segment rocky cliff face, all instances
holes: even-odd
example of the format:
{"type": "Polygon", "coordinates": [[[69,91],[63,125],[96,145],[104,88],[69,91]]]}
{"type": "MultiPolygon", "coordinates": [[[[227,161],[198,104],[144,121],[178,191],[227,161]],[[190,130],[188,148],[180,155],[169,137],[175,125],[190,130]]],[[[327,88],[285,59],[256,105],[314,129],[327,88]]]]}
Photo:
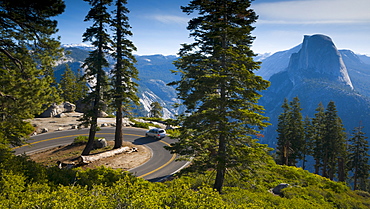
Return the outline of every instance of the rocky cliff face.
{"type": "Polygon", "coordinates": [[[302,47],[298,53],[293,53],[290,58],[290,61],[287,69],[289,74],[289,76],[293,83],[294,84],[298,82],[303,82],[303,79],[310,78],[318,78],[323,79],[323,78],[346,85],[353,89],[353,86],[350,78],[348,74],[347,69],[340,54],[330,37],[323,35],[314,35],[312,36],[305,36],[302,45],[302,47]]]}
{"type": "MultiPolygon", "coordinates": [[[[281,105],[286,97],[290,102],[293,97],[298,96],[301,102],[302,114],[304,116],[314,117],[315,110],[321,101],[325,107],[330,101],[334,101],[337,107],[338,114],[342,119],[348,133],[361,122],[364,124],[370,123],[370,105],[369,98],[359,93],[355,87],[358,86],[359,79],[355,79],[353,84],[342,56],[345,52],[339,52],[330,38],[323,35],[315,35],[311,36],[305,36],[300,50],[290,56],[289,65],[284,69],[270,76],[271,85],[267,91],[262,92],[263,96],[259,102],[265,107],[267,116],[270,117],[270,121],[273,125],[267,128],[265,134],[266,137],[261,141],[274,147],[276,142],[276,132],[278,115],[282,112],[281,105]]],[[[346,56],[345,59],[351,67],[349,68],[353,75],[355,63],[357,63],[356,56],[346,56]]],[[[365,132],[370,133],[370,127],[365,127],[365,132]]],[[[362,72],[367,72],[364,68],[362,72]]]]}

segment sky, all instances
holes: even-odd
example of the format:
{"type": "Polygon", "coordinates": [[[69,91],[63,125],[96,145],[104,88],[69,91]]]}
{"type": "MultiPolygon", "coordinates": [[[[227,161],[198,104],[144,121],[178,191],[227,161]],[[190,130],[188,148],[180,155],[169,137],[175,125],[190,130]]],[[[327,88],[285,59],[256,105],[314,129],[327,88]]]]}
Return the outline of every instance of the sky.
{"type": "MultiPolygon", "coordinates": [[[[303,42],[304,35],[323,34],[331,37],[338,49],[349,49],[358,54],[370,55],[370,0],[254,0],[251,7],[259,17],[254,25],[255,29],[251,34],[256,37],[252,45],[253,52],[261,54],[287,50],[303,42]]],[[[188,4],[191,0],[128,0],[126,7],[131,11],[128,15],[133,35],[130,39],[138,49],[134,54],[143,55],[161,54],[166,55],[177,55],[182,43],[190,43],[193,39],[189,37],[189,32],[186,28],[188,22],[192,17],[182,12],[180,7],[188,4]]],[[[87,28],[91,26],[91,22],[84,22],[85,17],[90,8],[89,4],[81,0],[65,0],[66,6],[65,12],[55,18],[58,22],[59,35],[63,44],[77,44],[82,43],[82,35],[87,28]]]]}

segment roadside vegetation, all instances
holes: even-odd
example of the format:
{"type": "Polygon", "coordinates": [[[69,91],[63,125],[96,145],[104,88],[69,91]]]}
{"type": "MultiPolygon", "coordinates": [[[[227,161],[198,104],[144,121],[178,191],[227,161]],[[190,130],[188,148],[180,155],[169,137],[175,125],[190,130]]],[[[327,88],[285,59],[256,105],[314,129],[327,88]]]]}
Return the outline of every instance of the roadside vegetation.
{"type": "Polygon", "coordinates": [[[363,191],[353,191],[343,183],[336,182],[293,166],[277,165],[267,152],[271,149],[259,144],[248,157],[254,160],[252,164],[240,165],[239,170],[230,170],[226,176],[223,190],[221,194],[212,188],[215,171],[197,172],[191,172],[163,183],[152,183],[140,178],[136,178],[130,174],[119,169],[116,170],[104,167],[84,170],[80,169],[60,169],[56,167],[46,167],[32,161],[27,156],[15,156],[5,148],[0,150],[0,208],[294,208],[370,208],[370,194],[363,191]],[[289,187],[284,189],[281,196],[271,193],[271,189],[281,183],[289,183],[289,187]]]}

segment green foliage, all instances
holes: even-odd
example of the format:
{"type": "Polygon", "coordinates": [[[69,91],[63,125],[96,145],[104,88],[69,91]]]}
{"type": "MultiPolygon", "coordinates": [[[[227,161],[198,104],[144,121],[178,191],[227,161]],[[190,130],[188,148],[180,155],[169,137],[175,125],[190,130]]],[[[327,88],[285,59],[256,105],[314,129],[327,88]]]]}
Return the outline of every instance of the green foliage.
{"type": "Polygon", "coordinates": [[[131,29],[128,19],[127,14],[130,11],[124,6],[127,4],[127,0],[116,0],[116,10],[112,11],[115,17],[111,19],[111,27],[115,35],[113,38],[113,44],[112,48],[114,49],[112,55],[116,60],[116,64],[113,70],[111,70],[112,78],[111,84],[112,88],[109,94],[113,100],[112,102],[116,112],[116,122],[115,143],[114,148],[118,148],[122,146],[123,139],[122,132],[122,118],[124,113],[128,114],[132,104],[138,105],[139,98],[136,93],[138,84],[133,81],[138,79],[138,73],[139,73],[134,64],[137,62],[135,56],[131,53],[137,49],[134,44],[127,37],[132,35],[131,29]]]}
{"type": "Polygon", "coordinates": [[[1,35],[0,46],[0,83],[0,143],[15,145],[22,143],[24,138],[29,132],[30,126],[24,123],[24,119],[29,119],[41,113],[44,107],[54,102],[58,102],[58,97],[53,76],[53,67],[55,63],[62,55],[62,51],[59,41],[51,37],[57,32],[57,22],[52,20],[53,17],[60,14],[64,11],[65,5],[62,0],[50,1],[29,1],[16,0],[12,1],[2,1],[0,5],[1,16],[0,21],[0,31],[1,35]]]}
{"type": "Polygon", "coordinates": [[[150,106],[151,108],[150,112],[150,116],[154,118],[159,118],[163,116],[162,110],[163,112],[163,107],[161,106],[159,102],[152,102],[150,106]]]}
{"type": "Polygon", "coordinates": [[[61,98],[62,96],[63,101],[68,101],[74,103],[78,101],[83,99],[87,94],[88,90],[85,79],[81,78],[80,79],[81,75],[80,74],[76,75],[75,74],[69,67],[68,64],[61,78],[60,83],[61,98]]]}
{"type": "Polygon", "coordinates": [[[213,189],[211,180],[216,173],[212,171],[188,173],[165,183],[152,183],[143,179],[135,177],[127,172],[121,170],[102,167],[94,169],[60,169],[56,167],[45,168],[22,156],[15,156],[8,150],[0,150],[0,208],[142,208],[146,209],[157,208],[205,208],[298,208],[369,208],[370,204],[369,193],[362,191],[352,191],[342,183],[338,183],[296,167],[276,165],[267,152],[271,151],[265,145],[257,144],[249,151],[248,159],[236,169],[228,170],[225,180],[225,186],[221,195],[213,189]],[[274,195],[268,191],[280,183],[287,183],[291,186],[283,190],[283,196],[274,195]]]}
{"type": "Polygon", "coordinates": [[[108,78],[103,68],[110,66],[105,56],[111,51],[110,44],[111,43],[110,36],[107,30],[110,26],[111,21],[109,12],[107,7],[111,5],[112,0],[103,0],[99,1],[93,0],[85,0],[92,6],[85,18],[85,21],[92,21],[92,26],[88,27],[83,35],[83,42],[91,42],[92,45],[96,47],[95,50],[91,51],[85,61],[82,67],[85,67],[85,77],[87,81],[94,81],[95,84],[88,96],[85,98],[84,103],[93,106],[90,110],[85,111],[82,120],[85,124],[83,125],[90,124],[89,140],[85,148],[82,153],[82,155],[89,155],[89,154],[93,147],[93,141],[98,127],[97,124],[97,119],[100,112],[103,108],[104,102],[109,100],[106,94],[108,91],[108,78]]]}
{"type": "MultiPolygon", "coordinates": [[[[368,142],[364,132],[362,132],[362,126],[358,126],[353,130],[352,137],[348,140],[349,144],[347,149],[348,151],[347,169],[353,172],[353,176],[352,176],[354,188],[353,186],[354,191],[355,190],[360,187],[358,185],[358,180],[364,180],[368,179],[369,175],[370,168],[369,161],[369,153],[368,155],[369,147],[368,142]]],[[[363,185],[359,188],[364,190],[367,188],[363,185]]]]}
{"type": "Polygon", "coordinates": [[[75,137],[72,143],[73,144],[86,144],[88,141],[88,136],[78,136],[76,137],[75,137]]]}
{"type": "Polygon", "coordinates": [[[177,87],[178,99],[182,100],[187,110],[182,117],[179,140],[167,149],[193,160],[191,165],[195,170],[203,171],[211,168],[217,170],[214,188],[221,192],[224,176],[227,169],[239,164],[240,160],[247,150],[246,145],[250,143],[252,136],[258,134],[258,130],[267,126],[266,117],[262,115],[264,108],[256,103],[261,96],[259,92],[269,87],[269,82],[253,73],[259,68],[259,63],[253,60],[254,54],[250,47],[254,38],[250,35],[253,28],[252,24],[256,21],[257,16],[251,8],[251,1],[237,1],[225,0],[217,1],[207,0],[201,1],[193,0],[181,10],[188,14],[194,13],[198,16],[189,21],[188,28],[191,37],[194,37],[194,43],[183,44],[179,52],[180,58],[174,63],[177,69],[175,73],[180,75],[182,79],[169,84],[177,87]]]}
{"type": "Polygon", "coordinates": [[[299,98],[295,97],[289,104],[286,98],[282,106],[284,112],[279,115],[278,122],[278,127],[277,131],[278,133],[277,152],[276,152],[279,157],[279,163],[285,165],[295,165],[298,159],[304,158],[302,153],[305,147],[305,140],[304,124],[302,118],[301,112],[302,108],[300,107],[299,98]]]}
{"type": "Polygon", "coordinates": [[[170,137],[176,139],[180,137],[181,133],[179,129],[167,129],[166,132],[169,136],[170,137]]]}
{"type": "Polygon", "coordinates": [[[134,123],[133,127],[141,128],[148,129],[149,129],[149,126],[153,125],[149,123],[147,123],[134,121],[134,123]]]}
{"type": "Polygon", "coordinates": [[[142,119],[148,121],[162,122],[165,120],[163,118],[151,117],[139,117],[139,119],[142,119]]]}
{"type": "Polygon", "coordinates": [[[128,175],[132,175],[127,172],[123,172],[123,171],[119,169],[115,170],[111,168],[107,168],[102,166],[94,169],[79,170],[77,173],[76,178],[76,183],[82,186],[86,186],[91,189],[94,185],[100,185],[111,186],[120,179],[124,178],[124,176],[128,175]]]}

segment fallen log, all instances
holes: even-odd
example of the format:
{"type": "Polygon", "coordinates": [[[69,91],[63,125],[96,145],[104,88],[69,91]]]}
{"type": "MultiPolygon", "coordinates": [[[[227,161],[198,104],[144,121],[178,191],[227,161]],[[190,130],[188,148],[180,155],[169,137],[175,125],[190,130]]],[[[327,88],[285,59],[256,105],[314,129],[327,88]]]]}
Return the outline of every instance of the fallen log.
{"type": "Polygon", "coordinates": [[[111,157],[117,154],[120,154],[124,152],[129,152],[130,150],[130,148],[128,147],[120,147],[122,148],[115,149],[101,153],[96,154],[92,155],[84,156],[81,155],[79,158],[79,163],[87,164],[92,162],[95,161],[105,158],[111,157]]]}

